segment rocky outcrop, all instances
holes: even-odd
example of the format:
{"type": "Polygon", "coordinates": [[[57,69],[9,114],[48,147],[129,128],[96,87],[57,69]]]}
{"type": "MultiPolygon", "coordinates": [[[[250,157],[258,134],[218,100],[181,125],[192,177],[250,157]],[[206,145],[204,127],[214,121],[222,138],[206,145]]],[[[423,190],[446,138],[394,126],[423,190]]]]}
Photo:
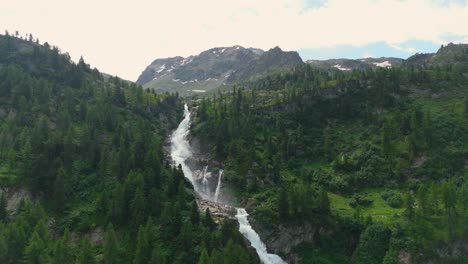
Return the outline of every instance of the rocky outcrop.
{"type": "Polygon", "coordinates": [[[0,193],[6,197],[7,203],[7,211],[10,216],[12,216],[16,215],[17,210],[22,200],[33,200],[33,196],[32,195],[29,191],[24,188],[3,188],[5,189],[0,189],[0,193]]]}
{"type": "Polygon", "coordinates": [[[275,229],[266,228],[257,222],[252,218],[248,218],[252,226],[262,238],[267,247],[269,252],[285,255],[288,257],[286,259],[289,264],[299,263],[299,257],[293,252],[293,248],[304,242],[313,242],[314,238],[318,232],[325,232],[325,230],[320,230],[317,226],[307,223],[300,225],[280,225],[275,229]]]}
{"type": "Polygon", "coordinates": [[[408,252],[401,250],[398,254],[399,263],[402,264],[411,264],[412,262],[412,257],[408,252]]]}
{"type": "Polygon", "coordinates": [[[208,209],[209,209],[211,214],[215,220],[220,221],[224,219],[230,219],[235,220],[236,210],[234,207],[224,204],[217,203],[199,198],[197,199],[197,203],[199,210],[199,211],[204,212],[208,209]]]}

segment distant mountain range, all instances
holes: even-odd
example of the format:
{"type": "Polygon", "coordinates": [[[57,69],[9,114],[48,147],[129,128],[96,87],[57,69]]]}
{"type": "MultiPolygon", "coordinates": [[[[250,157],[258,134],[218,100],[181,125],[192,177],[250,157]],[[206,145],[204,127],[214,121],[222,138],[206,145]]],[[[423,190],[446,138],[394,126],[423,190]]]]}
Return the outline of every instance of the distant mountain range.
{"type": "Polygon", "coordinates": [[[384,68],[401,66],[405,60],[399,58],[385,57],[380,58],[373,58],[351,59],[341,59],[319,60],[309,60],[305,62],[312,66],[320,68],[333,68],[344,71],[355,70],[360,70],[369,68],[373,68],[384,67],[384,68]]]}
{"type": "Polygon", "coordinates": [[[253,48],[246,48],[239,46],[232,47],[224,47],[214,48],[203,52],[198,55],[185,58],[181,57],[177,57],[161,59],[157,59],[150,64],[142,73],[136,82],[146,88],[151,88],[161,92],[168,91],[177,91],[181,93],[200,92],[204,92],[220,86],[224,84],[232,84],[239,81],[248,80],[274,71],[291,69],[304,63],[297,52],[287,52],[282,50],[278,47],[265,51],[253,48]]]}
{"type": "MultiPolygon", "coordinates": [[[[147,88],[154,89],[159,92],[176,91],[182,94],[203,93],[223,85],[230,85],[238,82],[251,80],[276,71],[288,71],[299,65],[304,64],[298,53],[294,51],[287,52],[282,50],[278,47],[265,51],[253,48],[246,48],[239,46],[221,47],[210,49],[194,56],[157,59],[146,68],[138,78],[137,83],[147,88]]],[[[309,60],[305,62],[313,67],[325,69],[345,71],[371,69],[380,67],[385,68],[418,65],[428,65],[468,63],[468,44],[450,44],[440,47],[437,53],[425,54],[416,54],[405,60],[400,58],[387,57],[375,58],[349,59],[309,60]]]]}

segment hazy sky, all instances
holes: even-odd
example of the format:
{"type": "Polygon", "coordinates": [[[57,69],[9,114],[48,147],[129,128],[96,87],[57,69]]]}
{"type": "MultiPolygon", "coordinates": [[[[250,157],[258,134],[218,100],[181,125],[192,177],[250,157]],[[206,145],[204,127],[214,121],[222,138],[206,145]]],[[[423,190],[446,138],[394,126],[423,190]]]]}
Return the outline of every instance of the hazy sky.
{"type": "Polygon", "coordinates": [[[286,50],[298,50],[304,59],[316,58],[321,59],[338,57],[393,56],[406,57],[416,52],[433,52],[442,44],[449,42],[468,42],[468,8],[466,0],[280,0],[165,0],[133,0],[129,1],[113,0],[0,0],[0,30],[19,31],[23,33],[31,33],[42,42],[46,41],[69,53],[75,60],[82,54],[88,63],[102,71],[134,81],[144,68],[155,58],[192,55],[213,47],[238,45],[268,49],[277,45],[286,50]]]}

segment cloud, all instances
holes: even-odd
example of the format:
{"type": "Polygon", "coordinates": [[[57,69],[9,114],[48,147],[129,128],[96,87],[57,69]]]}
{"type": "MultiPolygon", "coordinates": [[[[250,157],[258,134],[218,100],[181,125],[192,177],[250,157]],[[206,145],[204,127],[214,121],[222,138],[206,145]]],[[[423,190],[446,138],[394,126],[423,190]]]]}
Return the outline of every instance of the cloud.
{"type": "Polygon", "coordinates": [[[59,46],[62,50],[67,51],[76,59],[82,54],[88,62],[104,71],[134,80],[147,64],[156,58],[180,55],[185,56],[196,54],[211,47],[238,45],[267,49],[277,45],[287,50],[314,49],[345,46],[362,47],[374,43],[391,43],[394,49],[400,48],[407,53],[413,48],[419,51],[418,47],[401,45],[410,40],[418,40],[439,45],[445,44],[447,35],[462,36],[461,41],[468,36],[468,8],[466,1],[412,0],[327,0],[238,0],[234,1],[214,0],[185,1],[145,0],[123,1],[104,0],[96,1],[91,0],[71,1],[50,0],[34,1],[21,0],[9,1],[3,0],[1,10],[10,10],[9,15],[0,12],[0,32],[6,29],[30,33],[59,46]]]}
{"type": "Polygon", "coordinates": [[[332,58],[341,58],[356,59],[370,57],[391,57],[406,58],[417,52],[424,53],[431,53],[436,51],[441,46],[430,41],[410,40],[397,45],[383,42],[377,42],[359,46],[353,45],[341,45],[325,47],[311,48],[299,49],[298,52],[304,60],[313,59],[318,59],[322,60],[332,58]]]}
{"type": "Polygon", "coordinates": [[[397,44],[391,43],[387,45],[391,46],[390,47],[399,51],[401,51],[405,53],[414,53],[418,50],[412,47],[403,47],[397,44]]]}

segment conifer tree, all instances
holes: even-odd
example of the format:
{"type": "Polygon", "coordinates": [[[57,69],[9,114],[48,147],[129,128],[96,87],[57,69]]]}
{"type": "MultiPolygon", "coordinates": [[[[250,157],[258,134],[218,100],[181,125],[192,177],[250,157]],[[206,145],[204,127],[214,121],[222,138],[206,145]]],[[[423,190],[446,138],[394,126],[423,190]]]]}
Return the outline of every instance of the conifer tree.
{"type": "Polygon", "coordinates": [[[145,203],[144,196],[142,191],[139,187],[136,191],[133,201],[132,200],[130,211],[131,209],[132,224],[133,228],[137,228],[144,223],[145,213],[145,203]]]}
{"type": "Polygon", "coordinates": [[[4,191],[0,195],[0,222],[4,222],[8,220],[7,207],[7,202],[4,191]]]}
{"type": "Polygon", "coordinates": [[[70,243],[69,233],[68,229],[66,229],[62,238],[57,241],[55,246],[53,250],[53,255],[52,262],[55,264],[60,264],[70,262],[73,258],[72,249],[70,243]]]}
{"type": "Polygon", "coordinates": [[[138,233],[136,250],[133,264],[147,264],[150,259],[150,252],[147,234],[146,234],[144,226],[140,226],[138,233]]]}
{"type": "Polygon", "coordinates": [[[119,256],[119,250],[117,241],[114,229],[112,223],[108,223],[110,224],[107,226],[106,233],[104,239],[104,263],[109,264],[114,264],[118,262],[119,256]]]}
{"type": "Polygon", "coordinates": [[[289,205],[288,196],[286,188],[283,187],[281,190],[280,195],[278,201],[278,210],[280,217],[282,221],[287,221],[289,218],[289,205]]]}
{"type": "Polygon", "coordinates": [[[53,198],[55,210],[58,213],[64,212],[63,211],[65,203],[65,188],[63,178],[65,176],[65,172],[63,168],[60,168],[57,173],[56,176],[54,184],[54,195],[53,193],[54,200],[53,198]]]}
{"type": "Polygon", "coordinates": [[[32,235],[24,252],[24,263],[27,264],[40,264],[44,263],[44,264],[48,263],[49,259],[48,255],[47,254],[47,248],[44,242],[36,231],[35,230],[33,234],[32,235]]]}
{"type": "Polygon", "coordinates": [[[96,261],[92,250],[92,246],[88,238],[86,238],[81,241],[80,251],[77,258],[76,264],[92,264],[96,263],[96,261]]]}
{"type": "Polygon", "coordinates": [[[215,228],[216,224],[213,219],[210,212],[209,208],[207,208],[205,212],[205,215],[203,221],[204,226],[207,227],[212,230],[213,229],[215,228]]]}
{"type": "Polygon", "coordinates": [[[166,258],[161,252],[161,251],[158,247],[154,247],[151,254],[151,259],[149,263],[150,264],[165,264],[167,263],[166,258]]]}
{"type": "Polygon", "coordinates": [[[191,212],[190,219],[192,224],[194,225],[198,225],[200,220],[200,215],[199,211],[198,206],[195,200],[192,203],[191,208],[191,212]]]}
{"type": "Polygon", "coordinates": [[[0,263],[8,263],[8,246],[7,239],[4,233],[2,232],[0,232],[0,263]]]}
{"type": "Polygon", "coordinates": [[[204,247],[203,246],[200,257],[198,261],[198,264],[211,264],[209,255],[208,254],[207,249],[204,247]]]}

